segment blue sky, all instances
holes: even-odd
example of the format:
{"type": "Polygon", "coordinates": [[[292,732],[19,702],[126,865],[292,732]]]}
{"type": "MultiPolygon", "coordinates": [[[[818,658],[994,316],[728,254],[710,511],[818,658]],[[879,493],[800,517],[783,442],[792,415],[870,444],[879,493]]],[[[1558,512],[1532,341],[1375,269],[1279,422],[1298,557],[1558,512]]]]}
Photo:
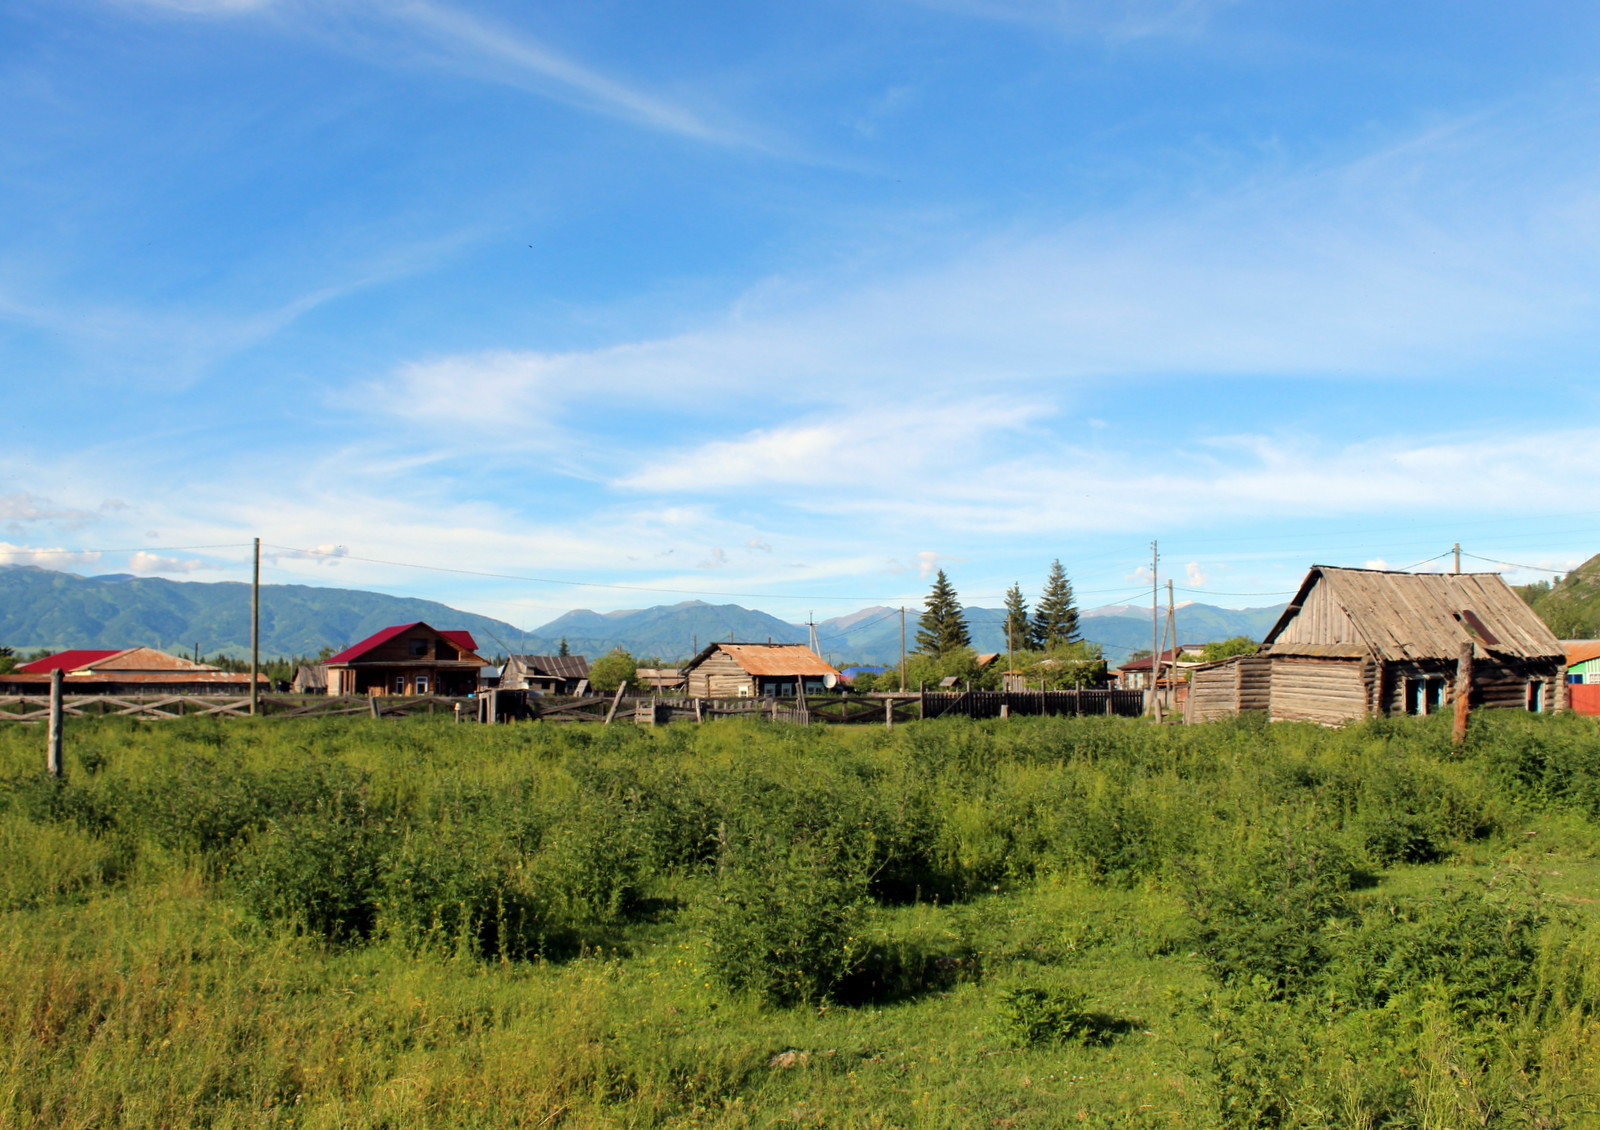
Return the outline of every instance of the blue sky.
{"type": "Polygon", "coordinates": [[[9,0],[0,6],[0,561],[200,580],[244,579],[251,537],[268,545],[263,578],[421,595],[533,627],[566,610],[728,599],[794,620],[920,600],[941,567],[967,603],[995,605],[1014,580],[1032,595],[1059,557],[1086,607],[1144,599],[1152,538],[1181,599],[1236,606],[1275,604],[1312,563],[1407,567],[1463,544],[1466,565],[1529,581],[1600,552],[1600,508],[1587,484],[1600,430],[1600,7],[1570,3],[1151,0],[810,0],[803,3],[431,0],[9,0]]]}

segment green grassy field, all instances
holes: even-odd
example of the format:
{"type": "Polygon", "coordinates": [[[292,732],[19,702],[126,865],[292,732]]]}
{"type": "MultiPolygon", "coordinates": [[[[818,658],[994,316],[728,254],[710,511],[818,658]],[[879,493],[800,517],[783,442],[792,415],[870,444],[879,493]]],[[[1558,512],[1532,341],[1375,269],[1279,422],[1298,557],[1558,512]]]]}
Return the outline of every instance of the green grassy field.
{"type": "Polygon", "coordinates": [[[1459,752],[1443,718],[1393,720],[1333,731],[1250,720],[1186,728],[1115,719],[939,721],[883,730],[734,723],[640,731],[627,727],[457,726],[444,719],[69,723],[66,783],[45,780],[39,730],[0,730],[0,1126],[1054,1127],[1600,1127],[1600,733],[1589,719],[1482,714],[1459,752]]]}

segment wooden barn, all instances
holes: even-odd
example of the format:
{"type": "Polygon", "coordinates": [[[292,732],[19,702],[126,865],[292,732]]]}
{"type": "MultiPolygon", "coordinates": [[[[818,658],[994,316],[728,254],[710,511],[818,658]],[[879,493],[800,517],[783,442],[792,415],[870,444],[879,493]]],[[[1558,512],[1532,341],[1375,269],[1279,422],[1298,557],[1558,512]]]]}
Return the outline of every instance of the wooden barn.
{"type": "Polygon", "coordinates": [[[769,697],[794,697],[798,693],[819,693],[838,684],[839,672],[806,646],[797,644],[715,643],[700,651],[684,668],[685,688],[688,696],[702,698],[769,697]]]}
{"type": "Polygon", "coordinates": [[[1565,709],[1566,654],[1562,644],[1498,574],[1419,574],[1314,566],[1257,652],[1194,668],[1185,717],[1198,722],[1246,711],[1263,711],[1275,720],[1303,720],[1336,724],[1372,716],[1434,713],[1450,705],[1463,645],[1471,645],[1472,705],[1542,711],[1565,709]]]}
{"type": "Polygon", "coordinates": [[[587,680],[589,673],[589,662],[582,656],[553,656],[511,655],[501,671],[499,689],[525,690],[544,695],[573,695],[579,693],[579,686],[587,680]]]}
{"type": "Polygon", "coordinates": [[[462,630],[440,631],[421,621],[387,627],[365,640],[333,656],[325,662],[328,695],[424,695],[465,696],[477,693],[479,669],[489,664],[476,653],[476,645],[470,633],[462,630]]]}

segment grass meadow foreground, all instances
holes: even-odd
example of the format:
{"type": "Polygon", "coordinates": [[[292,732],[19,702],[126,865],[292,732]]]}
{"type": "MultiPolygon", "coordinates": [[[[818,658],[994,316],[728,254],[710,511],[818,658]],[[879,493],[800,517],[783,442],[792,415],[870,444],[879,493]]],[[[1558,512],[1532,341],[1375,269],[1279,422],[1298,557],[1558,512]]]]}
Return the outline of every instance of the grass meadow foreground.
{"type": "Polygon", "coordinates": [[[1389,720],[1333,731],[1247,719],[1184,729],[1116,719],[941,721],[883,730],[734,723],[640,731],[630,727],[456,726],[445,720],[71,721],[66,782],[45,780],[39,730],[0,730],[0,1126],[605,1127],[1600,1127],[1600,732],[1590,719],[1482,714],[1462,751],[1449,746],[1447,718],[1389,720]]]}

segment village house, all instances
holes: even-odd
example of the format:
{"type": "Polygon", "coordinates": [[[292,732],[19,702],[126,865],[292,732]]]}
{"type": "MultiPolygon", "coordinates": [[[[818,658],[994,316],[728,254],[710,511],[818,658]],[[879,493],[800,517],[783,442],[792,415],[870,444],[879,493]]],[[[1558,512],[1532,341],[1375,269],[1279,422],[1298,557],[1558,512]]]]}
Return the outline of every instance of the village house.
{"type": "MultiPolygon", "coordinates": [[[[14,673],[0,676],[0,686],[12,693],[35,694],[48,690],[52,671],[62,670],[65,693],[125,695],[172,694],[207,695],[248,694],[251,682],[249,673],[230,673],[210,665],[201,664],[148,647],[109,650],[79,649],[65,651],[19,666],[14,673]]],[[[257,684],[264,689],[270,686],[267,676],[258,674],[257,684]]]]}
{"type": "Polygon", "coordinates": [[[799,693],[812,694],[831,689],[839,683],[839,672],[806,646],[797,644],[729,643],[712,643],[692,659],[684,669],[687,694],[699,698],[771,697],[794,697],[799,693]]]}
{"type": "Polygon", "coordinates": [[[476,653],[476,643],[469,632],[462,630],[438,630],[423,622],[390,626],[329,658],[324,665],[327,672],[326,692],[330,695],[436,695],[459,698],[477,693],[479,670],[489,664],[476,653]]]}
{"type": "Polygon", "coordinates": [[[541,695],[578,695],[580,685],[585,683],[589,675],[589,663],[584,656],[551,656],[513,655],[508,658],[501,671],[499,689],[528,691],[541,695]]]}
{"type": "Polygon", "coordinates": [[[1577,713],[1588,715],[1600,715],[1600,640],[1563,640],[1566,652],[1567,670],[1567,690],[1570,708],[1577,713]]]}
{"type": "Polygon", "coordinates": [[[1314,566],[1257,652],[1195,667],[1185,717],[1194,722],[1250,711],[1264,712],[1275,720],[1303,720],[1336,724],[1373,716],[1434,713],[1449,704],[1463,646],[1471,647],[1471,705],[1545,711],[1565,709],[1567,658],[1562,644],[1498,574],[1419,574],[1314,566]]]}

